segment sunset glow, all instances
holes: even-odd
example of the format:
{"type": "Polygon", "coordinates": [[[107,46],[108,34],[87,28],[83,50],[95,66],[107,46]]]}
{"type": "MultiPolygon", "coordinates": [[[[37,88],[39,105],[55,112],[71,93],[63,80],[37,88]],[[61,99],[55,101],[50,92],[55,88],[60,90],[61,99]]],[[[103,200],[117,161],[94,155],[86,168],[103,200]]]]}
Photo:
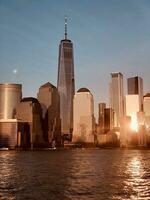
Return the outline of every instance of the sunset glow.
{"type": "Polygon", "coordinates": [[[131,125],[130,127],[132,130],[137,132],[138,130],[138,123],[136,118],[134,117],[136,116],[132,116],[131,125]]]}

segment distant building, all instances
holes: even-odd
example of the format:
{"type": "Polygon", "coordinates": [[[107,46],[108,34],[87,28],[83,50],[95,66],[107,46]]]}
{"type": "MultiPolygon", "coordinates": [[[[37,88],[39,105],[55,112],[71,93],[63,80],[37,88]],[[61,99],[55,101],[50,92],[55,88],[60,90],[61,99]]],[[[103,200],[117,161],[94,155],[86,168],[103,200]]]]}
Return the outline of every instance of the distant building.
{"type": "Polygon", "coordinates": [[[26,97],[28,98],[23,98],[17,108],[17,119],[20,121],[24,123],[26,123],[26,130],[22,129],[20,132],[21,136],[20,136],[23,143],[26,138],[23,137],[27,136],[30,141],[27,142],[27,144],[31,143],[31,148],[35,147],[39,147],[44,145],[43,135],[42,126],[42,111],[41,106],[37,99],[32,97],[26,97]],[[24,140],[22,139],[24,138],[24,140]]]}
{"type": "Polygon", "coordinates": [[[145,117],[145,122],[146,128],[150,133],[150,93],[147,93],[144,97],[144,102],[143,103],[144,107],[143,105],[144,109],[145,117]]]}
{"type": "Polygon", "coordinates": [[[14,149],[17,145],[17,140],[18,126],[18,122],[16,119],[16,109],[18,104],[20,103],[22,95],[22,85],[18,84],[12,84],[7,83],[3,84],[0,84],[0,147],[6,147],[12,149],[14,149]]]}
{"type": "Polygon", "coordinates": [[[120,146],[123,147],[129,147],[131,142],[131,133],[132,135],[131,130],[131,116],[127,116],[123,118],[122,117],[120,124],[121,125],[120,128],[120,146]]]}
{"type": "Polygon", "coordinates": [[[21,101],[22,95],[22,85],[20,84],[12,84],[7,83],[3,84],[0,84],[0,119],[15,119],[16,117],[16,108],[20,101],[21,101]]]}
{"type": "Polygon", "coordinates": [[[104,103],[99,103],[99,111],[98,122],[100,133],[104,133],[105,124],[103,123],[105,123],[104,118],[105,120],[105,111],[104,113],[106,106],[106,104],[104,103]]]}
{"type": "Polygon", "coordinates": [[[64,135],[64,139],[71,140],[73,128],[73,99],[75,91],[74,71],[74,62],[73,47],[73,43],[67,37],[67,20],[65,17],[65,38],[62,40],[61,41],[59,47],[59,54],[58,73],[58,79],[57,86],[60,97],[60,109],[61,127],[61,131],[63,137],[64,135]]]}
{"type": "Polygon", "coordinates": [[[128,95],[139,95],[140,105],[140,111],[144,110],[143,109],[143,79],[141,77],[135,76],[137,77],[132,77],[127,79],[127,81],[128,85],[127,83],[128,89],[128,95]]]}
{"type": "Polygon", "coordinates": [[[112,108],[105,108],[104,111],[104,132],[107,133],[113,129],[114,119],[114,114],[112,108]]]}
{"type": "Polygon", "coordinates": [[[139,95],[126,95],[126,116],[130,116],[131,118],[131,128],[132,130],[137,131],[138,129],[138,123],[137,114],[140,110],[140,99],[139,95]]]}
{"type": "Polygon", "coordinates": [[[144,111],[146,116],[150,116],[150,93],[147,93],[144,97],[144,111]]]}
{"type": "Polygon", "coordinates": [[[49,144],[47,145],[51,145],[54,140],[56,144],[56,146],[60,146],[61,142],[61,130],[60,111],[60,101],[58,91],[56,87],[50,83],[48,82],[40,87],[37,96],[39,102],[40,102],[42,109],[43,127],[45,143],[46,142],[49,144]]]}
{"type": "Polygon", "coordinates": [[[17,146],[17,137],[18,127],[18,123],[16,119],[1,119],[0,122],[0,148],[4,147],[8,148],[13,149],[17,146]]]}
{"type": "Polygon", "coordinates": [[[141,111],[137,113],[138,127],[138,145],[141,146],[146,147],[147,145],[147,133],[146,128],[145,124],[146,126],[145,121],[145,113],[142,111],[141,111]]]}
{"type": "Polygon", "coordinates": [[[73,142],[94,143],[94,131],[95,127],[94,112],[94,103],[93,96],[90,91],[86,88],[82,88],[78,90],[74,97],[74,115],[73,120],[74,118],[73,129],[73,142]]]}
{"type": "Polygon", "coordinates": [[[114,111],[114,127],[120,127],[120,120],[124,115],[124,96],[123,79],[123,75],[119,72],[117,73],[111,73],[110,91],[110,106],[114,111]]]}

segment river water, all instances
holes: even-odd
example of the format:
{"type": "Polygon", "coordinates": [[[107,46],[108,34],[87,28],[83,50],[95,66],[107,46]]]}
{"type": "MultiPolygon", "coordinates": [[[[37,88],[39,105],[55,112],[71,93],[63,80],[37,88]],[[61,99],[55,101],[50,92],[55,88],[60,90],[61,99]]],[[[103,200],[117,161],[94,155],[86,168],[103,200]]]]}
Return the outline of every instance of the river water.
{"type": "Polygon", "coordinates": [[[150,200],[150,150],[130,150],[112,149],[108,150],[88,149],[74,149],[72,150],[40,151],[6,151],[0,152],[0,199],[3,200],[105,200],[109,199],[120,200],[135,199],[146,200],[150,200]]]}

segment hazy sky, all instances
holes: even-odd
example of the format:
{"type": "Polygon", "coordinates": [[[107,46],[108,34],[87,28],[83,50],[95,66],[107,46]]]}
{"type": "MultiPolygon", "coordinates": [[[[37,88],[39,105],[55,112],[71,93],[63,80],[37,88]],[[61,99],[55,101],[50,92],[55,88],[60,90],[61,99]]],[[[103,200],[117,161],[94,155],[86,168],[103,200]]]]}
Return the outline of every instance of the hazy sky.
{"type": "Polygon", "coordinates": [[[86,87],[90,89],[94,96],[96,103],[104,101],[108,101],[108,85],[110,78],[110,73],[119,71],[123,73],[124,77],[124,85],[126,89],[126,78],[138,75],[144,79],[144,92],[150,92],[150,0],[0,0],[0,82],[14,82],[23,84],[23,96],[36,96],[39,87],[44,83],[48,81],[55,85],[57,84],[58,61],[58,46],[60,41],[64,36],[64,16],[68,15],[68,36],[74,44],[74,55],[76,90],[82,87],[86,87]]]}

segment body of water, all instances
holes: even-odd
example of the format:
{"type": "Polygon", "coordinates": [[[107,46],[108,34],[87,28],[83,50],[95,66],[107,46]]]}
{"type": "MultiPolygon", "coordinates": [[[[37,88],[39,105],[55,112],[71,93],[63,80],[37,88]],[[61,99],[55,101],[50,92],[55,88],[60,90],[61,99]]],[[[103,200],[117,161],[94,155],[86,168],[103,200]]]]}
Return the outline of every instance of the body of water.
{"type": "Polygon", "coordinates": [[[150,150],[130,150],[112,149],[108,150],[88,149],[72,149],[74,150],[39,151],[0,151],[0,199],[3,200],[104,200],[110,199],[119,200],[135,199],[146,200],[150,200],[150,150]]]}

